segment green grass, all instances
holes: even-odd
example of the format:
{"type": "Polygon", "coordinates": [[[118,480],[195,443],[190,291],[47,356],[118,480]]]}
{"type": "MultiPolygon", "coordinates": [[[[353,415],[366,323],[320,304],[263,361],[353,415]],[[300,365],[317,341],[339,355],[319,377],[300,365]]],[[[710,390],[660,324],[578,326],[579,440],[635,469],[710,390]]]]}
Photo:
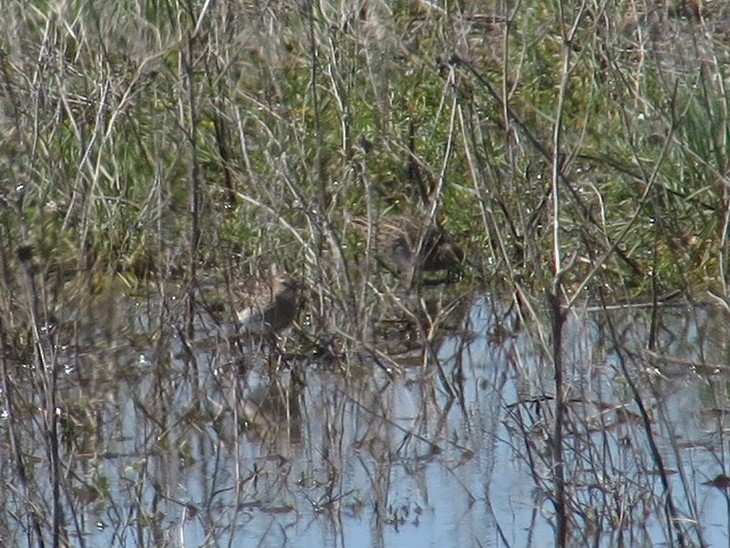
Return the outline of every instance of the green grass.
{"type": "Polygon", "coordinates": [[[42,261],[63,263],[80,256],[79,268],[99,267],[143,276],[148,272],[192,272],[191,265],[223,266],[236,256],[253,271],[260,257],[311,272],[320,260],[332,260],[332,235],[342,232],[345,210],[361,215],[369,206],[391,212],[435,211],[475,263],[492,266],[495,280],[529,279],[535,290],[552,283],[556,233],[568,282],[581,285],[589,271],[610,281],[616,299],[639,298],[651,291],[650,274],[661,278],[663,288],[691,294],[713,285],[726,252],[724,207],[728,98],[714,67],[721,67],[729,52],[721,40],[698,42],[699,22],[670,17],[660,32],[646,13],[633,14],[630,4],[589,4],[567,42],[576,12],[565,13],[562,23],[553,3],[531,0],[510,15],[493,2],[468,10],[449,4],[447,13],[409,3],[366,7],[323,5],[309,12],[283,6],[220,6],[197,2],[148,2],[144,14],[137,3],[39,2],[8,7],[8,19],[16,30],[3,41],[3,164],[6,179],[22,185],[22,204],[5,210],[5,241],[34,244],[42,261]],[[559,212],[552,211],[554,124],[561,122],[559,212]],[[666,48],[676,40],[701,49],[702,66],[666,48]],[[199,227],[199,246],[191,238],[194,224],[199,227]]]}

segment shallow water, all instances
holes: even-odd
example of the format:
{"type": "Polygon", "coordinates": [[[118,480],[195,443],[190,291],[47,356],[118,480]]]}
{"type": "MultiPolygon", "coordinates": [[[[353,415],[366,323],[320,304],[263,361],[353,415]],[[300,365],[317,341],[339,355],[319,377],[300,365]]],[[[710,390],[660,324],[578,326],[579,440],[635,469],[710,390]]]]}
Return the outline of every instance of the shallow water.
{"type": "MultiPolygon", "coordinates": [[[[433,339],[443,378],[434,359],[424,368],[411,348],[400,374],[390,376],[363,353],[347,355],[349,361],[293,360],[284,368],[269,350],[251,342],[233,343],[229,327],[199,316],[193,339],[166,318],[163,306],[119,304],[123,312],[108,317],[119,329],[99,330],[93,335],[48,348],[57,361],[62,507],[71,544],[127,546],[149,545],[370,546],[546,546],[554,544],[551,462],[553,368],[542,346],[547,330],[532,322],[512,331],[514,317],[501,302],[478,295],[450,332],[433,339]]],[[[728,445],[724,435],[728,406],[725,316],[711,308],[666,308],[657,313],[657,347],[647,352],[652,310],[632,308],[609,311],[578,310],[570,314],[565,326],[563,359],[570,392],[564,444],[568,490],[575,527],[571,542],[603,545],[672,543],[677,533],[666,522],[662,485],[645,426],[630,387],[633,382],[648,413],[650,429],[672,489],[672,497],[686,542],[715,545],[728,543],[730,504],[724,490],[702,484],[722,472],[728,445]]],[[[7,440],[0,460],[4,478],[15,486],[4,498],[2,536],[10,544],[23,544],[30,525],[28,500],[40,508],[49,535],[52,493],[40,402],[37,392],[25,395],[13,416],[5,407],[2,425],[5,440],[13,427],[31,473],[27,491],[17,480],[16,462],[7,440]]],[[[39,373],[16,363],[15,381],[39,379],[39,373]]]]}

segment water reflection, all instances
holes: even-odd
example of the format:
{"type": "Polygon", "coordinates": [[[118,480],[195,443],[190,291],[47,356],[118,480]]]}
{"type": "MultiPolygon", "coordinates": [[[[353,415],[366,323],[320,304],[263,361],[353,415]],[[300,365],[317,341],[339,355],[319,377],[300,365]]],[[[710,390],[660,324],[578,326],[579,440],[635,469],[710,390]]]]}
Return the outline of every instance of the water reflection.
{"type": "MultiPolygon", "coordinates": [[[[398,375],[378,366],[366,352],[353,353],[347,363],[276,357],[274,352],[237,341],[224,327],[200,318],[192,339],[167,316],[170,309],[158,303],[131,306],[120,298],[116,333],[103,331],[104,337],[59,339],[54,349],[59,373],[57,420],[61,440],[61,505],[69,538],[81,537],[90,545],[212,545],[222,544],[362,546],[485,545],[552,545],[553,531],[553,371],[544,346],[546,329],[532,320],[515,333],[509,303],[481,296],[442,296],[410,302],[397,314],[381,317],[363,339],[402,368],[398,375]]],[[[665,308],[654,319],[650,309],[632,308],[608,311],[576,310],[568,316],[563,357],[570,386],[564,450],[575,542],[601,545],[673,542],[677,530],[668,522],[657,454],[661,459],[686,541],[715,544],[728,538],[728,501],[725,487],[702,484],[726,472],[727,342],[724,317],[712,308],[665,308]]],[[[27,489],[9,490],[1,536],[21,542],[31,525],[26,512],[29,503],[48,510],[53,499],[43,427],[43,407],[32,393],[20,392],[15,416],[5,417],[1,428],[18,444],[30,471],[27,489]]],[[[2,467],[7,482],[18,474],[8,441],[2,467]]],[[[38,374],[16,363],[12,379],[33,384],[38,374]]],[[[73,333],[74,318],[66,318],[61,334],[73,333]]],[[[50,528],[50,511],[40,518],[50,528]]]]}

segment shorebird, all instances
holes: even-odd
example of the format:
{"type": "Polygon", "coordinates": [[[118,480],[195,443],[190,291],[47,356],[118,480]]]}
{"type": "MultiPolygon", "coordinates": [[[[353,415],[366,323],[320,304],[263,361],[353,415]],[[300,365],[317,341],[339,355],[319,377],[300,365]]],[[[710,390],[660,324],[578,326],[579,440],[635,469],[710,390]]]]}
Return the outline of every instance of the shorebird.
{"type": "Polygon", "coordinates": [[[352,226],[366,239],[372,233],[376,252],[394,263],[400,273],[411,277],[416,271],[425,272],[436,272],[441,271],[460,272],[464,256],[463,250],[449,240],[448,236],[438,224],[429,225],[407,216],[382,216],[377,223],[370,224],[366,218],[356,217],[351,219],[352,226]]]}
{"type": "Polygon", "coordinates": [[[236,314],[241,326],[241,332],[257,335],[273,335],[282,331],[291,325],[299,312],[300,304],[300,295],[302,287],[300,283],[286,274],[265,278],[252,278],[244,286],[243,298],[240,306],[236,308],[236,314]]]}

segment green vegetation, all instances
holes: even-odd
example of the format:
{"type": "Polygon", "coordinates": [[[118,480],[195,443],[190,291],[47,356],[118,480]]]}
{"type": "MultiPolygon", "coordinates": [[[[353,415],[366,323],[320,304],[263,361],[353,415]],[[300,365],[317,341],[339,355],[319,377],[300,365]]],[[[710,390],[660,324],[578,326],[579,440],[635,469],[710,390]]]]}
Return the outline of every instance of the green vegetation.
{"type": "Polygon", "coordinates": [[[637,14],[635,3],[583,4],[563,12],[547,1],[530,0],[507,12],[491,1],[467,8],[418,2],[312,5],[182,2],[106,2],[13,3],[7,9],[11,31],[2,42],[2,164],[6,185],[2,232],[7,252],[19,244],[33,244],[43,266],[76,263],[78,270],[190,276],[206,268],[236,263],[251,272],[262,256],[314,278],[324,262],[339,260],[344,211],[433,212],[494,280],[515,280],[536,290],[552,283],[558,250],[567,288],[610,286],[612,299],[636,299],[658,291],[659,298],[676,291],[691,295],[708,288],[722,292],[726,251],[727,99],[723,72],[728,52],[723,37],[702,30],[723,17],[718,6],[698,19],[688,7],[637,14]]]}

